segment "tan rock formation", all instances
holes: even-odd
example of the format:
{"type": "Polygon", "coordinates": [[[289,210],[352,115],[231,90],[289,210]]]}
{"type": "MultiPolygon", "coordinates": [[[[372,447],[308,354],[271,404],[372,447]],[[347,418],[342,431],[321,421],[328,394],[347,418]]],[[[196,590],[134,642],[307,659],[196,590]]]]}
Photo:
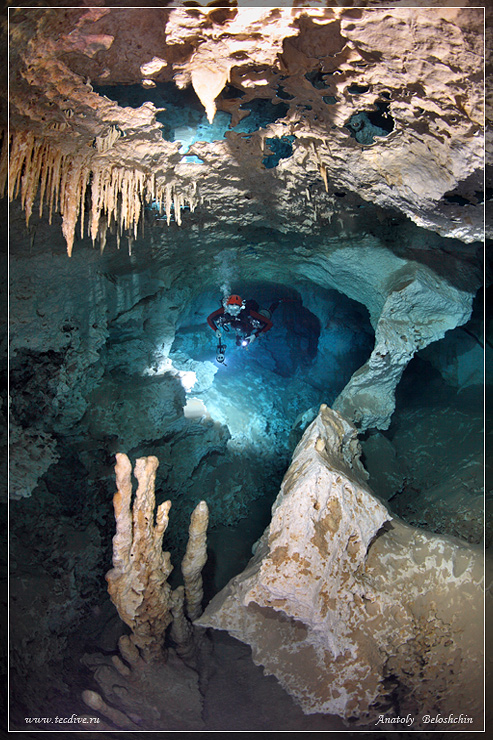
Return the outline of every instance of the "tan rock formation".
{"type": "MultiPolygon", "coordinates": [[[[341,210],[333,191],[343,188],[367,201],[398,209],[420,225],[467,242],[482,238],[482,209],[472,200],[462,212],[442,198],[472,177],[479,177],[483,162],[482,10],[478,8],[373,8],[354,13],[353,8],[258,8],[130,8],[125,10],[109,8],[35,8],[11,13],[10,131],[12,136],[11,198],[19,191],[28,218],[36,196],[49,195],[49,207],[60,211],[69,254],[78,220],[82,231],[104,244],[107,229],[135,236],[145,204],[154,201],[166,210],[167,221],[182,222],[182,208],[199,209],[204,222],[225,218],[242,225],[265,220],[282,231],[288,224],[299,231],[325,230],[341,210]],[[248,114],[246,102],[263,99],[276,105],[287,100],[288,111],[247,137],[231,130],[224,139],[193,144],[189,153],[200,157],[200,165],[184,161],[179,141],[164,141],[152,101],[136,109],[121,107],[95,92],[91,84],[141,84],[145,87],[174,80],[179,87],[192,85],[211,122],[217,109],[231,113],[233,126],[248,114]],[[384,106],[391,132],[377,127],[377,137],[359,140],[350,134],[350,119],[377,113],[384,106]],[[293,154],[271,169],[263,167],[269,139],[293,136],[293,154]],[[82,212],[90,178],[90,215],[82,212]],[[227,84],[237,91],[236,97],[222,95],[227,84]]],[[[474,182],[464,190],[466,197],[474,193],[474,182]]]]}
{"type": "Polygon", "coordinates": [[[182,567],[186,584],[173,591],[166,581],[172,569],[169,553],[162,550],[162,539],[167,526],[171,501],[164,502],[155,510],[155,476],[159,461],[153,456],[137,459],[133,472],[139,484],[132,504],[132,466],[126,454],[118,453],[115,469],[117,486],[114,501],[117,530],[113,540],[113,569],[107,573],[108,590],[121,618],[132,630],[131,635],[123,635],[118,642],[119,655],[105,656],[97,654],[83,656],[83,662],[92,670],[103,694],[88,690],[82,693],[83,701],[121,729],[200,729],[202,725],[201,714],[201,698],[198,688],[198,674],[187,664],[194,663],[201,636],[184,613],[185,592],[187,597],[188,614],[197,616],[201,612],[202,589],[201,571],[206,560],[206,534],[209,509],[204,501],[200,502],[192,513],[189,539],[182,567]],[[164,654],[165,632],[171,623],[170,635],[175,645],[164,654]]]}
{"type": "Polygon", "coordinates": [[[414,729],[427,727],[425,715],[466,715],[471,718],[462,729],[482,729],[482,638],[483,628],[481,551],[460,541],[433,535],[394,520],[368,488],[354,429],[336,413],[323,405],[316,420],[309,426],[297,448],[273,509],[272,520],[247,568],[214,598],[196,624],[225,630],[252,647],[254,661],[276,677],[306,713],[330,713],[368,725],[384,717],[412,714],[414,729]]]}
{"type": "MultiPolygon", "coordinates": [[[[173,620],[172,609],[176,610],[180,623],[184,620],[178,605],[183,603],[183,595],[180,590],[174,595],[167,581],[172,569],[169,553],[162,550],[163,537],[168,523],[168,514],[172,502],[166,501],[155,509],[155,477],[159,461],[153,456],[137,459],[133,472],[139,483],[132,505],[132,467],[127,455],[118,452],[115,469],[117,488],[114,498],[114,507],[117,530],[113,540],[113,569],[107,572],[108,592],[121,618],[132,630],[131,640],[147,662],[163,659],[165,632],[173,620]]],[[[206,534],[208,521],[208,505],[202,500],[192,513],[186,552],[182,565],[184,577],[188,616],[191,620],[200,614],[203,594],[201,572],[207,558],[206,534]]],[[[185,641],[189,642],[188,632],[183,625],[175,627],[175,637],[183,633],[185,641]]]]}
{"type": "Polygon", "coordinates": [[[202,500],[192,512],[189,530],[189,537],[185,555],[182,561],[181,567],[184,579],[184,583],[187,615],[192,620],[198,617],[202,611],[203,588],[202,577],[202,570],[207,560],[207,542],[206,535],[208,523],[208,508],[206,502],[202,500]]]}
{"type": "Polygon", "coordinates": [[[169,553],[162,551],[162,540],[168,521],[168,513],[172,502],[166,501],[158,507],[154,524],[155,495],[154,490],[155,474],[159,463],[156,457],[141,458],[136,462],[134,472],[139,484],[132,507],[132,466],[127,456],[118,452],[115,469],[117,488],[114,498],[114,505],[117,530],[113,540],[113,569],[107,572],[108,592],[121,618],[132,630],[132,639],[148,662],[162,658],[165,633],[172,619],[170,611],[171,588],[166,581],[172,570],[169,553]]]}
{"type": "Polygon", "coordinates": [[[130,730],[198,730],[203,728],[202,713],[202,697],[199,690],[198,674],[178,657],[174,650],[170,648],[167,662],[145,662],[128,636],[122,636],[119,641],[120,657],[97,654],[85,655],[81,661],[94,672],[94,678],[101,691],[86,690],[82,692],[82,700],[96,712],[109,720],[112,724],[111,729],[130,730]]]}
{"type": "MultiPolygon", "coordinates": [[[[431,270],[415,264],[407,264],[396,270],[388,279],[386,286],[388,293],[377,320],[374,320],[375,332],[375,346],[368,361],[356,371],[334,403],[334,408],[362,429],[373,427],[387,430],[395,407],[394,391],[406,366],[417,351],[442,338],[448,330],[466,322],[470,315],[471,307],[471,297],[468,293],[458,290],[446,282],[440,284],[431,270]]],[[[380,268],[380,278],[385,272],[380,268]]],[[[360,287],[365,283],[361,280],[360,287]]]]}

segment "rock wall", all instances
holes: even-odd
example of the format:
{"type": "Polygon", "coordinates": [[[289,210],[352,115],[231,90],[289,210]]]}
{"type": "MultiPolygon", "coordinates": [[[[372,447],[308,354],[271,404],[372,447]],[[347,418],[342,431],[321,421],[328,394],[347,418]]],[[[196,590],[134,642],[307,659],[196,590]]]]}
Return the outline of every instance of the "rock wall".
{"type": "Polygon", "coordinates": [[[251,646],[254,661],[276,677],[306,713],[329,712],[358,723],[375,724],[380,716],[413,715],[415,730],[426,726],[423,715],[434,712],[466,714],[472,718],[468,729],[482,728],[482,555],[479,549],[405,525],[393,517],[368,487],[354,428],[335,412],[323,405],[298,446],[273,508],[272,521],[259,542],[249,566],[212,600],[197,624],[223,630],[251,646]]]}
{"type": "Polygon", "coordinates": [[[466,322],[472,311],[472,296],[444,282],[439,282],[432,272],[420,266],[409,264],[391,274],[387,291],[387,298],[379,316],[375,331],[375,347],[368,362],[355,373],[334,404],[334,408],[363,429],[374,427],[381,429],[388,428],[395,405],[395,389],[407,364],[417,351],[444,337],[446,331],[466,322]]]}

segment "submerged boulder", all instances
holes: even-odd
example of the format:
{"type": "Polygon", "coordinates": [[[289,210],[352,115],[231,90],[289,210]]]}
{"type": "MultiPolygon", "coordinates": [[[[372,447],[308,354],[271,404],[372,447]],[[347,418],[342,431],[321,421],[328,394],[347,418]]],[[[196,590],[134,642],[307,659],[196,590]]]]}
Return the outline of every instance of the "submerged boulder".
{"type": "Polygon", "coordinates": [[[319,713],[334,714],[367,726],[382,718],[411,713],[415,729],[426,727],[426,713],[467,714],[467,729],[482,729],[482,634],[483,614],[481,549],[409,526],[392,517],[367,485],[355,429],[337,413],[324,405],[301,439],[273,509],[272,522],[263,535],[247,568],[216,595],[196,624],[223,630],[251,646],[254,661],[275,677],[307,714],[319,713]]]}

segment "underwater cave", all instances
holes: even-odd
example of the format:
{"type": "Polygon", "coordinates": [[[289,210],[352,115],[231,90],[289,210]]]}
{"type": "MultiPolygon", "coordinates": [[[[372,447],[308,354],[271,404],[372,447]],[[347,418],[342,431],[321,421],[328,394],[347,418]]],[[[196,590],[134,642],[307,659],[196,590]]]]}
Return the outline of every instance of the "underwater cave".
{"type": "MultiPolygon", "coordinates": [[[[484,505],[484,363],[491,350],[491,320],[483,311],[491,287],[485,278],[483,203],[467,195],[478,190],[484,166],[481,142],[464,106],[457,111],[455,145],[436,131],[448,121],[415,114],[432,94],[413,79],[419,65],[432,65],[413,32],[444,45],[443,28],[469,52],[481,25],[474,8],[465,8],[460,24],[430,8],[388,10],[381,16],[344,9],[312,9],[122,8],[30,8],[11,14],[11,137],[3,136],[2,162],[9,163],[9,388],[1,409],[9,409],[10,731],[63,730],[88,716],[101,732],[182,731],[384,731],[401,714],[416,717],[415,729],[428,731],[424,711],[462,712],[467,729],[482,729],[482,549],[492,542],[484,505]],[[409,60],[407,88],[402,85],[401,56],[409,60]],[[409,12],[408,38],[395,23],[409,12]],[[45,70],[35,94],[32,69],[45,70]]],[[[481,99],[473,53],[446,68],[472,102],[481,99]]],[[[437,87],[434,106],[449,108],[437,87]]]]}

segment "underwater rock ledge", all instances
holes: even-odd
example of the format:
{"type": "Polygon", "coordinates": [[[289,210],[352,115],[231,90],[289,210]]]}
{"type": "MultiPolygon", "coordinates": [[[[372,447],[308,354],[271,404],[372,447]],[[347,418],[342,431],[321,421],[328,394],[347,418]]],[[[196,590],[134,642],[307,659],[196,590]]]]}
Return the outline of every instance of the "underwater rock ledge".
{"type": "Polygon", "coordinates": [[[376,722],[381,714],[410,713],[417,718],[413,729],[419,729],[422,715],[433,710],[446,715],[460,711],[474,719],[467,729],[482,729],[482,707],[483,561],[481,549],[449,537],[434,535],[393,518],[367,485],[355,429],[337,413],[323,404],[317,417],[307,429],[297,447],[273,509],[272,519],[246,569],[213,598],[195,625],[228,631],[233,637],[251,646],[254,662],[275,676],[306,714],[331,713],[360,725],[376,722]]]}

